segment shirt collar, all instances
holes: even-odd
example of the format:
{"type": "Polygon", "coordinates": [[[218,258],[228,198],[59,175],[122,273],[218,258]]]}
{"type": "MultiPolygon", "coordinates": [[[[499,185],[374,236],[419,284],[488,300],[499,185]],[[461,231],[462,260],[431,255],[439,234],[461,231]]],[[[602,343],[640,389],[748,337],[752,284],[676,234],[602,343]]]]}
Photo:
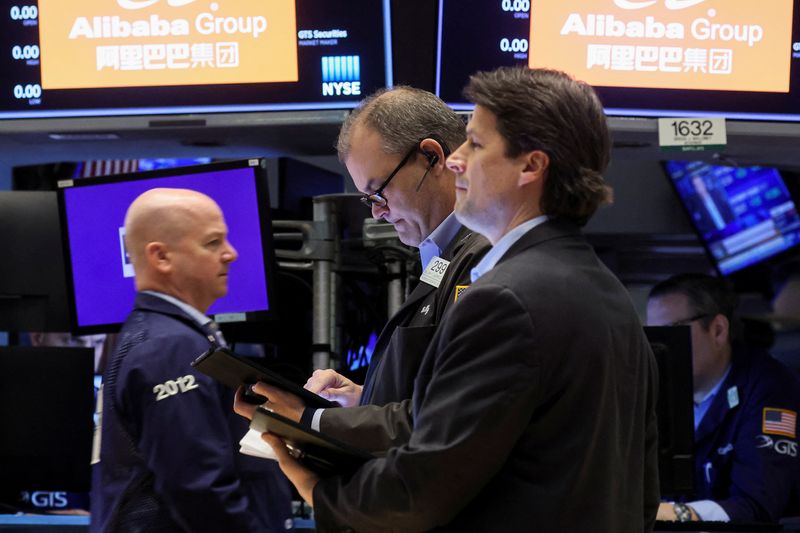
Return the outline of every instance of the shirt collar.
{"type": "Polygon", "coordinates": [[[720,378],[716,385],[711,389],[701,401],[700,404],[709,403],[716,395],[720,388],[722,384],[725,380],[730,372],[732,365],[728,365],[728,367],[725,372],[720,378]]]}
{"type": "Polygon", "coordinates": [[[532,229],[548,220],[546,214],[526,221],[520,224],[504,235],[487,253],[483,258],[471,271],[471,280],[473,283],[479,278],[494,267],[500,259],[508,250],[517,241],[525,234],[532,229]]]}
{"type": "Polygon", "coordinates": [[[702,420],[709,409],[721,386],[725,381],[731,370],[732,365],[729,365],[727,369],[717,383],[706,395],[700,402],[694,406],[694,421],[695,431],[698,428],[702,420]]]}
{"type": "Polygon", "coordinates": [[[170,295],[155,291],[147,290],[142,292],[162,299],[174,305],[179,308],[196,322],[197,324],[202,326],[211,321],[209,317],[192,306],[170,295]]]}
{"type": "Polygon", "coordinates": [[[434,256],[441,256],[442,251],[446,249],[461,228],[461,224],[456,218],[454,213],[451,213],[432,231],[433,232],[418,245],[423,272],[434,256]]]}

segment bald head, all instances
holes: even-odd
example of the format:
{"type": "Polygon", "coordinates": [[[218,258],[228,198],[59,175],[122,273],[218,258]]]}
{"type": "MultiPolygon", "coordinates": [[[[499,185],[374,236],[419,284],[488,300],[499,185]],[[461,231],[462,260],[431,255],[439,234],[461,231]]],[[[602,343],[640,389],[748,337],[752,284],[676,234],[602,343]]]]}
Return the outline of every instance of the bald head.
{"type": "Polygon", "coordinates": [[[127,249],[136,270],[143,258],[145,249],[148,243],[157,241],[172,244],[178,242],[197,221],[210,211],[219,211],[217,204],[209,197],[196,191],[185,189],[155,188],[142,193],[129,207],[125,219],[125,237],[127,249]]]}
{"type": "Polygon", "coordinates": [[[130,205],[125,218],[125,243],[134,268],[137,290],[153,290],[174,296],[204,312],[218,298],[226,294],[229,264],[236,259],[237,253],[227,238],[227,229],[221,209],[210,197],[192,190],[159,188],[150,190],[142,194],[130,205]]]}

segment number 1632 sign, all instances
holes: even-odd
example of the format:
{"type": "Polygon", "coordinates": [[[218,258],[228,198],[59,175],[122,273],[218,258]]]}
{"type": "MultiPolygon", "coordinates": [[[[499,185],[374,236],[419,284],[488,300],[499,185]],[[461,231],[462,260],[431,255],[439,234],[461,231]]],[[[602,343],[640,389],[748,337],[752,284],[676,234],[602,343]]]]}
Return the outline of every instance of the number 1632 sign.
{"type": "Polygon", "coordinates": [[[658,123],[659,131],[659,143],[661,150],[670,151],[689,151],[722,150],[727,143],[725,118],[719,117],[713,118],[660,118],[658,123]]]}

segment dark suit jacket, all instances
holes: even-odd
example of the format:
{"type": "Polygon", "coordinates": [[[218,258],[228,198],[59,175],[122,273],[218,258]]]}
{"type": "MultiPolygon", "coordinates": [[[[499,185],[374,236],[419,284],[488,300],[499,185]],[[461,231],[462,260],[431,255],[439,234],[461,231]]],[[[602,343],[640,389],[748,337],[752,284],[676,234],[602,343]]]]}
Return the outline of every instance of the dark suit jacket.
{"type": "Polygon", "coordinates": [[[320,420],[320,430],[350,444],[381,454],[394,444],[406,442],[411,429],[410,402],[420,363],[445,313],[455,304],[458,287],[470,286],[470,272],[491,246],[483,236],[462,227],[440,257],[451,261],[438,289],[424,282],[419,283],[395,315],[391,317],[378,338],[361,397],[361,407],[325,410],[320,420]],[[385,410],[373,407],[408,400],[385,410]]]}
{"type": "Polygon", "coordinates": [[[654,357],[624,287],[600,262],[575,225],[552,220],[533,229],[516,242],[496,266],[473,285],[446,316],[422,362],[413,396],[413,432],[408,443],[390,450],[386,457],[368,462],[349,479],[337,477],[320,480],[313,491],[315,514],[319,531],[425,531],[439,526],[451,531],[641,532],[652,528],[658,503],[656,400],[657,373],[654,357]]]}
{"type": "Polygon", "coordinates": [[[91,500],[91,531],[131,532],[136,531],[232,531],[253,532],[285,530],[285,521],[291,517],[290,491],[286,480],[273,463],[238,454],[238,441],[247,431],[246,421],[232,412],[233,393],[214,380],[194,370],[189,363],[209,348],[209,341],[196,323],[180,309],[159,297],[138,293],[135,305],[120,334],[118,348],[108,364],[104,379],[100,462],[94,466],[91,500]]]}

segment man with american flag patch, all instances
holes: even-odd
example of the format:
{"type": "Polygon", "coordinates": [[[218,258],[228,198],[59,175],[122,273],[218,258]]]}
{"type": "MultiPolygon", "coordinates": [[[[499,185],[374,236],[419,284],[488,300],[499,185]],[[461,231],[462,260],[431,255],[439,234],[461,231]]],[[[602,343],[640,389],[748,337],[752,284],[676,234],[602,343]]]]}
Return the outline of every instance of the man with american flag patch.
{"type": "Polygon", "coordinates": [[[734,313],[737,303],[736,295],[723,280],[703,274],[680,274],[658,284],[651,291],[647,308],[647,317],[649,325],[688,325],[691,329],[692,343],[695,414],[695,500],[687,503],[661,503],[658,519],[745,522],[777,522],[781,516],[800,515],[800,461],[798,457],[797,414],[800,409],[800,385],[787,368],[764,352],[747,346],[736,339],[734,313]]]}

